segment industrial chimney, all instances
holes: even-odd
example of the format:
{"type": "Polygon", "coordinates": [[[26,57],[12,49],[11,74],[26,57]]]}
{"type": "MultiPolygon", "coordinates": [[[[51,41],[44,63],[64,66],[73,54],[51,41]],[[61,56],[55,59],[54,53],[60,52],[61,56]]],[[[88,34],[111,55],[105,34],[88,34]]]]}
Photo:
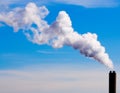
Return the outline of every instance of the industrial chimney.
{"type": "Polygon", "coordinates": [[[109,74],[109,93],[116,93],[116,72],[114,71],[110,71],[109,74]]]}

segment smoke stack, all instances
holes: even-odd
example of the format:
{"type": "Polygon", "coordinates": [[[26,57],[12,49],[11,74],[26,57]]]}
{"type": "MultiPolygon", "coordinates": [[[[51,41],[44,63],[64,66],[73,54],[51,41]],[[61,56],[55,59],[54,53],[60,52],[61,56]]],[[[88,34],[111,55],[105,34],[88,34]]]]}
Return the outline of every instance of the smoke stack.
{"type": "Polygon", "coordinates": [[[110,71],[109,74],[109,93],[116,93],[116,72],[114,71],[110,71]]]}

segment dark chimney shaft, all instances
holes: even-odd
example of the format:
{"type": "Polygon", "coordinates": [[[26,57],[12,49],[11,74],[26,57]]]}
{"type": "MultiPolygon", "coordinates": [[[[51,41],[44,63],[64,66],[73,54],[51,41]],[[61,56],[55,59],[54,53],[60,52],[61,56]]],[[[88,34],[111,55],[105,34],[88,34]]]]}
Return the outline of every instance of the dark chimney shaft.
{"type": "Polygon", "coordinates": [[[116,93],[116,72],[114,71],[110,71],[109,74],[109,93],[116,93]]]}

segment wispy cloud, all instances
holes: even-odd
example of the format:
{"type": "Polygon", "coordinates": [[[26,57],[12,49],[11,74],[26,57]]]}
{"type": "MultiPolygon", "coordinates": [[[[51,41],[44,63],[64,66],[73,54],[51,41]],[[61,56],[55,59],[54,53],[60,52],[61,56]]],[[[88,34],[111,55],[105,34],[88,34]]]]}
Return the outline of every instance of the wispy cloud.
{"type": "Polygon", "coordinates": [[[46,54],[55,54],[55,53],[51,51],[39,50],[38,49],[37,53],[46,54]]]}
{"type": "Polygon", "coordinates": [[[9,7],[9,5],[14,4],[18,3],[17,2],[17,0],[0,0],[0,11],[3,11],[8,9],[9,7]]]}
{"type": "Polygon", "coordinates": [[[59,3],[68,4],[82,6],[87,8],[91,8],[104,7],[115,7],[120,5],[120,2],[117,0],[0,0],[0,8],[3,7],[8,7],[10,5],[24,5],[30,2],[33,2],[39,5],[43,5],[52,3],[56,4],[54,3],[59,3]]]}
{"type": "Polygon", "coordinates": [[[37,50],[37,53],[46,54],[68,54],[72,52],[66,52],[54,51],[42,50],[37,50]]]}
{"type": "Polygon", "coordinates": [[[117,0],[56,0],[56,2],[65,3],[66,4],[79,5],[87,8],[91,8],[102,7],[115,7],[119,5],[119,1],[118,3],[117,0]]]}

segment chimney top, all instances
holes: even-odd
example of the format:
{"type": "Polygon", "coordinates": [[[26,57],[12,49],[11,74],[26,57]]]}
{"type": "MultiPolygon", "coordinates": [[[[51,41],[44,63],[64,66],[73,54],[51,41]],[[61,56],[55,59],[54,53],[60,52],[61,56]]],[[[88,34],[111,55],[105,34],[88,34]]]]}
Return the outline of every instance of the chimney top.
{"type": "Polygon", "coordinates": [[[114,71],[110,71],[110,73],[117,73],[114,71]]]}

